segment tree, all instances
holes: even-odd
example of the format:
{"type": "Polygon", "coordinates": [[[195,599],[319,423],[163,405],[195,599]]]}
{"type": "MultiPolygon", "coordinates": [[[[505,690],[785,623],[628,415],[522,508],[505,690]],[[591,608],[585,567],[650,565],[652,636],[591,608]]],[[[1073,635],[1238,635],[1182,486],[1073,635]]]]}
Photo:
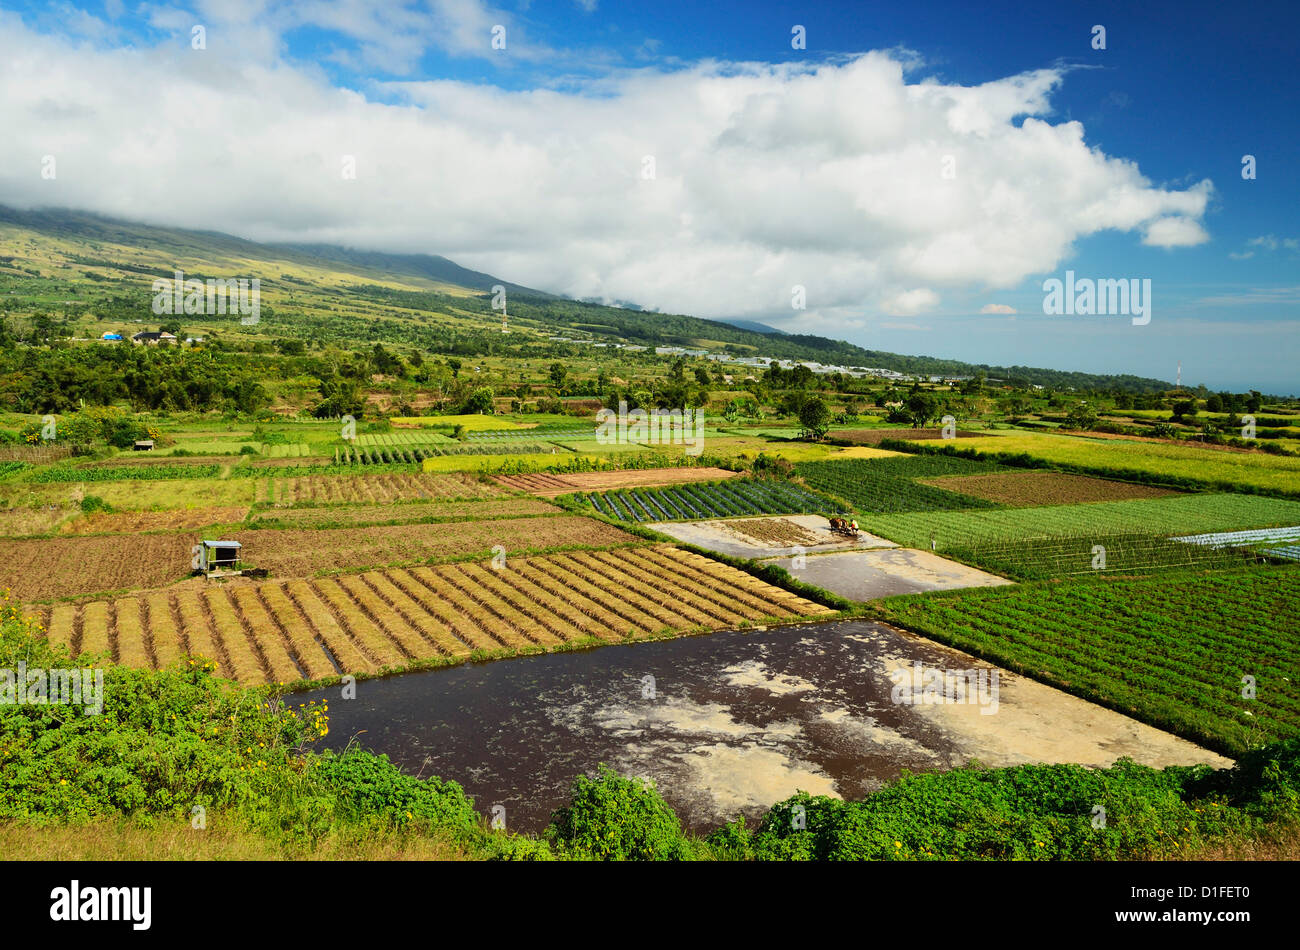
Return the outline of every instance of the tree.
{"type": "Polygon", "coordinates": [[[927,422],[938,416],[940,409],[938,401],[934,396],[918,390],[907,397],[904,409],[914,428],[923,428],[927,422]]]}
{"type": "Polygon", "coordinates": [[[446,361],[448,366],[452,372],[453,378],[458,379],[458,375],[462,365],[462,361],[455,358],[450,358],[446,361]]]}
{"type": "Polygon", "coordinates": [[[1085,402],[1080,402],[1067,413],[1066,422],[1070,428],[1082,430],[1090,430],[1095,426],[1098,420],[1098,412],[1085,402]]]}
{"type": "Polygon", "coordinates": [[[701,386],[706,387],[710,386],[713,381],[705,367],[696,367],[694,371],[697,383],[701,386]]]}
{"type": "Polygon", "coordinates": [[[1179,401],[1175,403],[1172,409],[1172,416],[1176,420],[1193,417],[1198,413],[1196,401],[1192,399],[1179,401]]]}
{"type": "Polygon", "coordinates": [[[829,407],[821,396],[812,396],[803,403],[798,412],[798,416],[802,429],[801,437],[816,440],[821,440],[829,430],[831,418],[831,412],[829,407]]]}
{"type": "Polygon", "coordinates": [[[559,389],[563,386],[568,373],[567,367],[562,362],[554,362],[549,369],[549,376],[554,386],[559,389]]]}
{"type": "Polygon", "coordinates": [[[1223,400],[1219,394],[1212,394],[1206,398],[1206,403],[1205,407],[1208,412],[1218,413],[1224,410],[1223,400]]]}
{"type": "Polygon", "coordinates": [[[494,413],[494,390],[488,386],[475,388],[464,404],[463,411],[467,413],[490,414],[494,413]]]}

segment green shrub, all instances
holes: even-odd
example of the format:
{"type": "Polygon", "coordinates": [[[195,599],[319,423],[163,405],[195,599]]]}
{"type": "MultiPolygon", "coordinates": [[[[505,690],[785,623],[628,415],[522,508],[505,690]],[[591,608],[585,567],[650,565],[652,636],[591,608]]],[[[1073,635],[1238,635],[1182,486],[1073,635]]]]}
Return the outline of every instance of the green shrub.
{"type": "Polygon", "coordinates": [[[602,764],[596,777],[579,776],[574,782],[571,803],[555,811],[546,835],[560,850],[582,858],[625,860],[687,860],[693,857],[691,846],[675,814],[651,784],[639,779],[620,776],[602,764]]]}

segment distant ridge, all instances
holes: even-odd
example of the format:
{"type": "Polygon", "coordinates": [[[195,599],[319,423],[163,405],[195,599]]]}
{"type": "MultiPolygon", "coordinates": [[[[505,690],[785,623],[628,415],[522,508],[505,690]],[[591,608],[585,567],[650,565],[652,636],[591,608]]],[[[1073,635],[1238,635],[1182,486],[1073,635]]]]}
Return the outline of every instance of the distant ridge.
{"type": "MultiPolygon", "coordinates": [[[[622,308],[578,300],[516,284],[432,254],[389,253],[315,243],[264,244],[221,233],[131,222],[83,211],[53,208],[23,210],[0,205],[0,223],[64,242],[70,247],[61,252],[67,266],[96,270],[113,268],[148,279],[149,275],[168,276],[181,261],[187,270],[214,273],[239,271],[271,281],[282,279],[282,264],[294,262],[355,277],[350,287],[329,286],[328,294],[355,293],[383,303],[400,297],[407,306],[439,308],[439,303],[424,290],[393,291],[378,285],[386,279],[440,284],[473,294],[488,313],[485,297],[499,283],[512,295],[510,315],[553,332],[561,331],[652,346],[719,349],[737,356],[884,369],[915,376],[961,377],[982,374],[988,378],[1060,389],[1111,389],[1135,392],[1159,392],[1173,388],[1168,381],[1125,374],[1097,374],[1037,367],[1008,367],[872,350],[844,341],[808,334],[792,334],[752,320],[716,320],[645,310],[625,300],[622,308]],[[117,261],[113,252],[100,244],[112,244],[131,249],[131,261],[117,261]]],[[[94,296],[99,284],[89,283],[85,289],[94,296]]]]}

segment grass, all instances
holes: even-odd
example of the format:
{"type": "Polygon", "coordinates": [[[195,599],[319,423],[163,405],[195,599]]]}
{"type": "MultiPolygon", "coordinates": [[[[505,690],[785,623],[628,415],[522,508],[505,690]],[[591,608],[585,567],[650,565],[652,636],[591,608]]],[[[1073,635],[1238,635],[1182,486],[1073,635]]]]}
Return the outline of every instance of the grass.
{"type": "Polygon", "coordinates": [[[1296,566],[1163,574],[1154,577],[1045,582],[892,598],[878,603],[873,610],[882,618],[1234,757],[1267,741],[1300,736],[1300,646],[1293,634],[1300,626],[1300,566],[1296,566]],[[1255,698],[1243,698],[1244,677],[1254,677],[1255,698]]]}
{"type": "MultiPolygon", "coordinates": [[[[1264,491],[1300,492],[1300,458],[1270,455],[1265,453],[1224,450],[1169,443],[1141,442],[1118,439],[1099,439],[1043,433],[1019,433],[963,439],[957,443],[957,448],[985,453],[1026,453],[1052,463],[1107,469],[1118,472],[1191,479],[1242,486],[1264,491]]],[[[939,440],[925,440],[919,445],[952,445],[939,440]]]]}
{"type": "Polygon", "coordinates": [[[421,835],[389,829],[338,829],[310,843],[308,847],[287,848],[283,842],[232,823],[222,814],[209,814],[207,827],[196,831],[187,819],[150,826],[125,818],[93,820],[64,825],[31,825],[14,822],[0,822],[0,852],[12,858],[38,858],[45,861],[243,860],[250,861],[305,859],[361,861],[392,860],[444,861],[470,859],[467,847],[436,831],[421,835]]]}
{"type": "MultiPolygon", "coordinates": [[[[231,479],[196,478],[153,481],[120,481],[98,482],[86,486],[87,493],[101,497],[115,509],[138,511],[252,505],[257,480],[251,478],[231,479]]],[[[78,488],[77,483],[26,484],[0,483],[0,502],[13,506],[31,507],[36,505],[69,504],[78,488]]]]}
{"type": "Polygon", "coordinates": [[[1047,537],[1081,537],[1137,533],[1182,535],[1300,523],[1300,501],[1226,493],[1202,493],[1151,499],[1088,503],[1031,508],[906,512],[864,516],[861,521],[863,529],[909,547],[929,547],[932,534],[940,550],[991,541],[1047,537]]]}

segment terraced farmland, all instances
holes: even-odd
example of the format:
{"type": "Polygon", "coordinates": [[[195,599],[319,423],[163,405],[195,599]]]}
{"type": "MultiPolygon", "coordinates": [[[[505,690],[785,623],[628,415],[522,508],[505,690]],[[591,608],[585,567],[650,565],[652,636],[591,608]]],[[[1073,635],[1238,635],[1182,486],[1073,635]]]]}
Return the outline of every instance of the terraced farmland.
{"type": "Polygon", "coordinates": [[[418,500],[462,500],[480,498],[501,497],[509,493],[498,484],[463,473],[435,474],[411,474],[398,472],[372,475],[314,475],[273,479],[262,492],[261,500],[278,505],[327,504],[371,504],[418,500]]]}
{"type": "Polygon", "coordinates": [[[1066,584],[1050,582],[887,599],[876,606],[882,618],[1234,756],[1259,743],[1300,735],[1300,645],[1293,633],[1300,628],[1300,569],[1299,565],[1210,572],[1199,571],[1137,579],[1116,578],[1066,584]],[[1243,698],[1243,682],[1254,682],[1256,699],[1243,698]]]}
{"type": "Polygon", "coordinates": [[[652,522],[724,518],[766,514],[796,514],[825,512],[835,507],[829,500],[791,483],[777,481],[741,479],[711,483],[682,484],[657,488],[650,487],[574,494],[574,500],[606,515],[630,522],[652,522]]]}
{"type": "Polygon", "coordinates": [[[117,599],[35,608],[51,639],[74,652],[106,652],[116,663],[161,668],[192,654],[215,660],[221,675],[250,684],[316,679],[342,673],[372,674],[432,662],[457,662],[477,653],[496,654],[553,648],[570,642],[610,643],[665,634],[731,628],[753,623],[823,615],[832,611],[727,566],[668,546],[646,546],[614,553],[592,552],[508,559],[504,570],[473,562],[368,572],[336,578],[204,586],[198,582],[117,599]]]}
{"type": "Polygon", "coordinates": [[[863,517],[862,528],[908,547],[929,547],[932,533],[939,551],[997,540],[1009,541],[1042,537],[1089,537],[1122,534],[1188,534],[1300,523],[1300,502],[1252,495],[1205,493],[1149,499],[1029,508],[928,512],[909,512],[863,517]]]}
{"type": "Polygon", "coordinates": [[[997,507],[994,502],[925,484],[917,479],[948,475],[986,474],[1003,470],[995,464],[940,456],[900,456],[891,458],[851,459],[802,463],[796,466],[796,472],[810,487],[845,499],[860,513],[957,510],[961,509],[997,507]]]}

